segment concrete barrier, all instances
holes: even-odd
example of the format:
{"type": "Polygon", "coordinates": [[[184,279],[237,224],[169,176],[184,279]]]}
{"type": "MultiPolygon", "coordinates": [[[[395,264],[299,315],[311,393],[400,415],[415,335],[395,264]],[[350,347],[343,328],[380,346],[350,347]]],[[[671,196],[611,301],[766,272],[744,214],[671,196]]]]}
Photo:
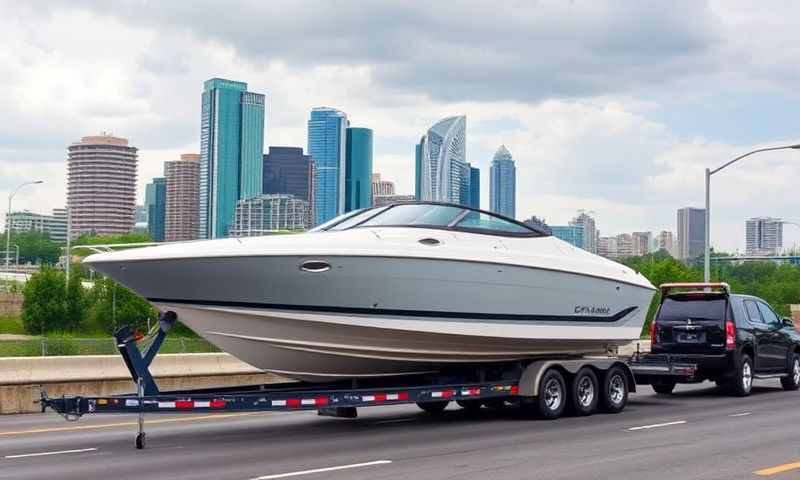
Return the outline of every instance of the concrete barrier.
{"type": "MultiPolygon", "coordinates": [[[[39,397],[39,390],[44,387],[50,396],[72,395],[91,396],[113,395],[135,391],[135,386],[120,355],[98,355],[94,356],[26,357],[0,358],[0,414],[40,411],[40,407],[35,402],[39,397]]],[[[225,353],[202,353],[198,354],[163,354],[156,357],[150,368],[161,390],[173,390],[220,387],[254,384],[274,383],[287,380],[276,375],[264,372],[225,353]]]]}

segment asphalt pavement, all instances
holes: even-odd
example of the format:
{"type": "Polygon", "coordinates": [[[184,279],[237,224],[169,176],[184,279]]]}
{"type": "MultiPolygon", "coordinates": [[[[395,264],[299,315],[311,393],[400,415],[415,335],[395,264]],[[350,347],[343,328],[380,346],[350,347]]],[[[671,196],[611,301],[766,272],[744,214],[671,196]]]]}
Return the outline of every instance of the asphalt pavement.
{"type": "Polygon", "coordinates": [[[554,421],[526,420],[513,412],[482,411],[471,415],[453,405],[441,416],[429,416],[413,406],[361,408],[357,420],[319,417],[313,412],[221,414],[211,415],[150,415],[146,417],[147,449],[135,450],[136,416],[126,415],[94,415],[70,424],[54,413],[0,416],[0,479],[191,479],[237,480],[290,478],[307,479],[421,479],[481,478],[498,479],[682,479],[800,479],[800,392],[783,392],[776,380],[757,382],[751,398],[728,398],[711,384],[678,387],[674,396],[656,396],[648,386],[631,396],[628,407],[621,414],[563,418],[554,421]]]}

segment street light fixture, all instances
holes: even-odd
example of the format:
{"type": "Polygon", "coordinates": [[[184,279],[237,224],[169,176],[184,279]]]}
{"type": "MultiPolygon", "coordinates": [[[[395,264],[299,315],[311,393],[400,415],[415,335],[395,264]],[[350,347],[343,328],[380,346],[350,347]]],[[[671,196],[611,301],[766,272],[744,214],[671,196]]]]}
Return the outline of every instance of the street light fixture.
{"type": "Polygon", "coordinates": [[[793,145],[761,148],[749,152],[737,157],[717,168],[713,170],[706,168],[705,171],[705,243],[704,266],[704,280],[706,283],[710,282],[710,184],[711,176],[716,173],[741,160],[746,157],[759,153],[769,151],[791,149],[800,149],[800,144],[793,145]]]}
{"type": "Polygon", "coordinates": [[[6,252],[5,267],[7,271],[9,270],[10,260],[10,246],[11,224],[11,207],[12,199],[21,188],[28,185],[39,184],[43,183],[42,179],[35,181],[31,181],[20,184],[8,197],[8,207],[6,221],[6,252]]]}

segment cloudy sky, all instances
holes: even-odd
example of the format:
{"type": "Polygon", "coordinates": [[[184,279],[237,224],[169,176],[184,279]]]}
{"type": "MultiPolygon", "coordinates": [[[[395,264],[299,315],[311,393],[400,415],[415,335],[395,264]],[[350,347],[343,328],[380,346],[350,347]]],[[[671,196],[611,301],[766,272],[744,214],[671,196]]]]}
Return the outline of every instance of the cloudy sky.
{"type": "MultiPolygon", "coordinates": [[[[517,216],[537,215],[554,224],[566,223],[579,208],[594,211],[602,235],[644,230],[675,230],[676,207],[703,205],[703,171],[755,147],[800,142],[800,32],[796,26],[800,5],[791,1],[648,1],[546,0],[475,2],[223,1],[107,1],[19,2],[0,0],[0,196],[4,200],[12,187],[27,179],[44,179],[46,184],[25,189],[14,199],[14,207],[42,211],[65,205],[65,147],[82,136],[107,131],[126,137],[140,149],[140,198],[146,182],[161,173],[163,162],[199,150],[200,96],[204,79],[217,76],[248,82],[250,90],[268,95],[266,145],[306,145],[306,119],[312,106],[332,106],[348,112],[352,125],[375,129],[375,168],[405,193],[413,190],[413,145],[430,125],[443,116],[467,114],[467,160],[483,169],[483,206],[488,205],[488,166],[498,146],[505,143],[517,162],[517,216]]],[[[744,219],[753,216],[777,216],[800,222],[800,150],[755,156],[714,178],[712,243],[726,251],[744,248],[744,219]]],[[[786,226],[787,244],[800,243],[800,227],[786,226]]]]}

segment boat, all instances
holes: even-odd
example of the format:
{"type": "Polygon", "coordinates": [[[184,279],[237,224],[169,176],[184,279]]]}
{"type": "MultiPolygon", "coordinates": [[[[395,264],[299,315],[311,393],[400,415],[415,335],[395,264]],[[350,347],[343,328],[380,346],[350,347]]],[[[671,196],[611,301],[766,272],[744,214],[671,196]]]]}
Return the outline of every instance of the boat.
{"type": "Polygon", "coordinates": [[[353,211],[305,233],[193,241],[94,254],[83,262],[140,294],[162,312],[173,311],[179,320],[217,347],[258,368],[293,378],[313,381],[434,372],[453,365],[512,361],[545,357],[605,354],[615,347],[638,338],[655,288],[640,274],[627,267],[575,247],[551,235],[546,228],[532,226],[490,212],[458,205],[433,202],[412,202],[353,211]]]}

